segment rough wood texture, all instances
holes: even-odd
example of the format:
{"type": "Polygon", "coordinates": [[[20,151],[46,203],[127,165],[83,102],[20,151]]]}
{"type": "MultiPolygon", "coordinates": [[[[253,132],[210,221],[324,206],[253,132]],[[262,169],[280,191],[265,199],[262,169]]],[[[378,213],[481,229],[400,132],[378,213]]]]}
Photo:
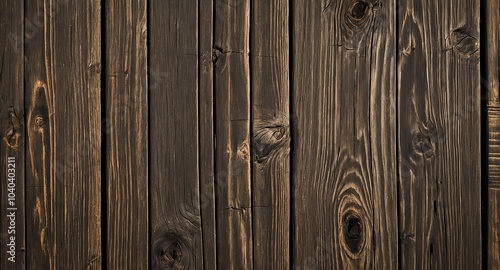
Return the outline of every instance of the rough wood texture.
{"type": "Polygon", "coordinates": [[[24,83],[24,30],[23,26],[24,6],[23,1],[13,0],[5,0],[0,3],[0,134],[0,245],[0,269],[25,269],[25,212],[24,208],[25,154],[24,83]],[[9,158],[15,158],[15,162],[9,163],[9,158]],[[11,224],[12,211],[15,224],[11,224]],[[15,253],[9,253],[12,245],[15,253]],[[14,178],[8,177],[9,173],[14,174],[14,178]]]}
{"type": "Polygon", "coordinates": [[[479,38],[479,2],[475,0],[448,0],[442,1],[420,0],[409,0],[401,3],[399,18],[398,108],[399,120],[399,152],[400,262],[407,269],[480,269],[481,265],[480,121],[479,38]]]}
{"type": "Polygon", "coordinates": [[[488,252],[488,269],[500,269],[500,107],[496,107],[490,106],[488,109],[488,123],[489,121],[488,132],[489,135],[488,140],[488,188],[489,201],[488,208],[488,252]]]}
{"type": "Polygon", "coordinates": [[[294,227],[293,252],[293,266],[299,269],[398,269],[398,260],[396,190],[396,120],[395,102],[396,98],[395,71],[396,67],[395,50],[395,2],[359,1],[313,1],[299,0],[293,2],[293,64],[293,121],[292,147],[294,227]]]}
{"type": "Polygon", "coordinates": [[[499,25],[500,19],[500,0],[486,0],[484,9],[485,13],[485,19],[486,32],[481,34],[485,43],[486,50],[485,55],[486,78],[489,99],[488,104],[488,185],[488,192],[488,206],[487,204],[488,213],[487,217],[488,223],[487,240],[482,240],[487,242],[488,253],[487,262],[483,262],[490,269],[500,269],[500,97],[499,93],[500,59],[500,29],[499,25]]]}
{"type": "Polygon", "coordinates": [[[204,269],[216,269],[217,265],[216,240],[216,214],[214,172],[215,161],[214,157],[215,153],[214,118],[214,90],[213,40],[214,14],[214,0],[199,0],[199,51],[200,55],[199,66],[200,77],[199,96],[199,123],[200,127],[199,131],[200,151],[199,157],[200,161],[200,209],[202,221],[203,239],[203,265],[204,269]]]}
{"type": "Polygon", "coordinates": [[[253,156],[252,185],[253,245],[254,269],[290,269],[289,245],[290,223],[290,160],[289,156],[290,144],[289,105],[290,80],[289,73],[289,33],[288,0],[273,1],[263,0],[252,1],[251,20],[250,28],[253,34],[251,39],[252,99],[252,152],[253,156]]]}
{"type": "Polygon", "coordinates": [[[221,0],[215,2],[215,30],[214,35],[215,71],[215,84],[216,148],[217,228],[217,239],[218,269],[253,269],[252,220],[251,175],[250,130],[250,59],[249,55],[250,39],[250,0],[221,0]]]}
{"type": "Polygon", "coordinates": [[[107,239],[103,239],[106,243],[106,258],[107,269],[149,269],[148,264],[149,249],[148,238],[148,126],[147,79],[147,34],[146,29],[147,19],[146,0],[108,0],[105,9],[106,62],[105,72],[106,88],[106,118],[103,124],[106,141],[106,184],[107,202],[106,206],[107,218],[107,239]]]}
{"type": "Polygon", "coordinates": [[[148,2],[149,10],[149,40],[150,70],[156,70],[165,76],[156,89],[151,89],[149,102],[150,118],[150,143],[149,147],[150,159],[151,238],[151,264],[154,269],[201,269],[203,257],[203,245],[200,221],[199,170],[198,77],[198,0],[179,1],[175,0],[152,0],[148,2]]]}
{"type": "Polygon", "coordinates": [[[101,177],[101,77],[100,72],[101,50],[101,13],[99,0],[56,1],[42,1],[26,0],[25,61],[26,83],[25,87],[26,127],[27,136],[26,147],[26,207],[27,269],[100,269],[102,260],[101,255],[101,195],[100,191],[101,177]]]}

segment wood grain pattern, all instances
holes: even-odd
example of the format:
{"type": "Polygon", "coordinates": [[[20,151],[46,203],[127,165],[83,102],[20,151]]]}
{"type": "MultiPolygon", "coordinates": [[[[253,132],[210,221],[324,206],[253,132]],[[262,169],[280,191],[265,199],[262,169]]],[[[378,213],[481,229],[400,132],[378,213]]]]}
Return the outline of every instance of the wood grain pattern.
{"type": "Polygon", "coordinates": [[[408,269],[480,269],[481,263],[480,120],[479,28],[479,2],[472,0],[449,0],[443,1],[409,0],[401,3],[398,25],[399,33],[398,93],[399,137],[399,188],[401,265],[408,269]]]}
{"type": "Polygon", "coordinates": [[[500,93],[499,95],[500,75],[500,28],[498,25],[500,21],[500,0],[486,0],[484,9],[485,13],[485,33],[481,33],[486,49],[484,53],[486,57],[482,60],[486,62],[482,67],[486,67],[485,73],[488,92],[488,140],[487,144],[488,164],[488,188],[488,193],[487,218],[488,222],[487,229],[487,240],[487,261],[482,264],[486,264],[488,269],[500,269],[500,93]]]}
{"type": "Polygon", "coordinates": [[[130,0],[126,1],[110,0],[106,2],[105,10],[106,62],[105,72],[106,88],[105,100],[106,110],[106,118],[104,123],[106,140],[106,184],[107,202],[106,206],[107,218],[106,244],[107,250],[107,269],[149,269],[148,218],[148,111],[147,58],[147,19],[146,0],[130,0]]]}
{"type": "Polygon", "coordinates": [[[252,1],[251,20],[251,63],[252,77],[251,81],[252,105],[252,152],[253,156],[252,187],[253,243],[254,269],[290,269],[289,237],[290,233],[290,159],[289,155],[290,147],[289,102],[290,85],[289,66],[289,8],[287,0],[274,1],[262,0],[252,1]]]}
{"type": "Polygon", "coordinates": [[[150,69],[166,74],[156,89],[150,91],[149,109],[151,113],[149,119],[150,144],[149,149],[150,163],[151,241],[151,266],[155,269],[201,269],[203,261],[203,244],[200,220],[199,173],[199,140],[198,73],[199,69],[198,28],[198,0],[181,1],[171,0],[152,0],[148,2],[149,14],[149,41],[150,69]]]}
{"type": "Polygon", "coordinates": [[[202,222],[203,238],[203,269],[217,269],[216,217],[215,188],[215,152],[214,119],[214,66],[213,62],[214,58],[213,47],[214,9],[214,0],[199,0],[199,71],[200,75],[199,94],[199,130],[200,152],[199,156],[200,162],[200,209],[202,222]]]}
{"type": "Polygon", "coordinates": [[[101,39],[100,0],[57,1],[26,1],[25,60],[26,83],[25,87],[26,127],[27,136],[26,149],[26,197],[27,219],[26,226],[27,250],[27,268],[34,269],[100,269],[102,261],[101,254],[101,195],[100,191],[101,177],[101,79],[100,71],[101,51],[101,39]]]}
{"type": "Polygon", "coordinates": [[[24,1],[8,0],[0,2],[0,60],[0,186],[0,269],[25,269],[25,197],[25,133],[24,100],[24,1]],[[9,158],[14,158],[15,162],[9,163],[9,158]],[[8,177],[9,173],[14,174],[13,178],[8,177]]]}
{"type": "Polygon", "coordinates": [[[487,263],[487,269],[498,269],[500,266],[500,107],[496,106],[489,106],[488,109],[488,176],[488,228],[487,236],[488,235],[487,243],[488,241],[488,261],[482,263],[487,263]]]}
{"type": "Polygon", "coordinates": [[[395,8],[393,2],[359,1],[301,1],[293,1],[293,60],[292,65],[293,123],[292,146],[294,217],[293,266],[298,269],[398,269],[396,171],[396,129],[395,106],[396,93],[395,76],[395,8]]]}
{"type": "Polygon", "coordinates": [[[250,58],[249,54],[250,40],[250,0],[220,0],[215,2],[215,24],[214,33],[215,65],[214,69],[215,77],[216,154],[217,222],[217,239],[218,269],[253,269],[252,214],[250,134],[250,58]]]}

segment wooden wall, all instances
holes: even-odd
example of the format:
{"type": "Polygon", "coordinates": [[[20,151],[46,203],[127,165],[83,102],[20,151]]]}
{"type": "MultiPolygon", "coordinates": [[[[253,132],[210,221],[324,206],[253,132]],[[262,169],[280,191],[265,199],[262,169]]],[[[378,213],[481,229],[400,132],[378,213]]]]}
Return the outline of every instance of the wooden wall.
{"type": "Polygon", "coordinates": [[[0,269],[420,269],[500,269],[500,159],[499,48],[500,0],[403,0],[399,1],[367,0],[5,0],[0,3],[0,136],[0,269]]]}

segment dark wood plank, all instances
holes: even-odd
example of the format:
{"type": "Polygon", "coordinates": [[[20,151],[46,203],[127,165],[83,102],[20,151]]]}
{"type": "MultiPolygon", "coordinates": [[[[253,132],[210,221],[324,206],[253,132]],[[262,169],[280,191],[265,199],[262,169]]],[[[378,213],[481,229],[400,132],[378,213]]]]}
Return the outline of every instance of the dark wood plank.
{"type": "Polygon", "coordinates": [[[398,269],[396,172],[396,132],[395,103],[396,99],[395,16],[394,2],[344,0],[340,1],[314,1],[301,0],[293,2],[292,14],[293,26],[292,99],[293,121],[292,125],[293,211],[293,266],[297,269],[398,269]]]}
{"type": "Polygon", "coordinates": [[[488,269],[500,269],[500,106],[488,106],[488,135],[489,133],[488,142],[488,194],[489,198],[488,209],[488,230],[487,234],[488,250],[486,251],[488,255],[488,262],[487,260],[488,269]]]}
{"type": "Polygon", "coordinates": [[[215,2],[215,30],[214,34],[215,52],[215,71],[216,163],[217,241],[218,269],[253,269],[252,242],[252,217],[251,178],[250,127],[250,59],[249,55],[250,39],[250,0],[221,0],[215,2]]]}
{"type": "Polygon", "coordinates": [[[479,2],[474,0],[447,0],[443,1],[421,0],[407,0],[401,2],[398,25],[399,33],[398,93],[399,137],[399,169],[400,243],[401,265],[407,269],[481,269],[481,196],[480,155],[480,116],[479,31],[479,2]]]}
{"type": "Polygon", "coordinates": [[[289,245],[290,225],[290,156],[289,95],[290,89],[289,64],[289,0],[283,0],[277,1],[257,0],[252,2],[251,19],[250,28],[252,32],[251,46],[252,90],[252,151],[253,155],[252,186],[253,243],[254,269],[290,269],[289,245]]]}
{"type": "Polygon", "coordinates": [[[200,162],[200,207],[202,223],[203,237],[203,263],[204,269],[216,269],[217,265],[216,240],[216,214],[214,173],[215,165],[214,155],[215,147],[214,124],[214,67],[213,62],[214,58],[213,39],[214,15],[214,0],[199,0],[199,39],[200,63],[199,107],[199,129],[200,152],[199,156],[200,162]]]}
{"type": "Polygon", "coordinates": [[[146,29],[147,19],[146,0],[129,0],[125,1],[117,0],[105,1],[106,38],[105,61],[106,65],[105,124],[106,152],[105,160],[106,164],[107,220],[106,244],[107,250],[106,258],[107,269],[149,269],[148,218],[148,150],[147,65],[147,34],[146,29]]]}
{"type": "Polygon", "coordinates": [[[488,223],[487,239],[484,239],[487,243],[488,250],[482,252],[487,252],[487,262],[483,262],[490,269],[500,269],[500,96],[499,92],[500,78],[500,46],[499,42],[500,36],[500,0],[486,0],[484,3],[486,32],[480,34],[484,36],[486,50],[485,55],[486,79],[489,99],[488,104],[488,185],[488,193],[488,203],[487,207],[488,211],[487,217],[488,223]]]}
{"type": "Polygon", "coordinates": [[[25,212],[24,208],[25,202],[24,198],[25,166],[24,83],[24,30],[23,26],[24,16],[24,1],[10,0],[0,2],[0,139],[0,211],[1,215],[0,222],[0,269],[25,269],[25,212]]]}
{"type": "Polygon", "coordinates": [[[26,220],[27,256],[27,267],[31,269],[100,269],[102,260],[101,255],[101,195],[100,191],[101,177],[101,83],[100,67],[101,55],[101,4],[99,0],[55,1],[40,1],[30,0],[26,2],[25,38],[26,108],[27,125],[26,158],[26,206],[28,215],[26,220]]]}
{"type": "Polygon", "coordinates": [[[201,269],[203,261],[203,249],[202,232],[200,224],[199,167],[198,81],[199,61],[198,52],[198,0],[179,1],[175,0],[152,0],[148,2],[149,12],[149,45],[148,49],[150,70],[155,70],[164,75],[163,79],[156,89],[150,91],[149,109],[150,113],[150,151],[150,187],[152,248],[151,252],[152,260],[151,264],[154,269],[201,269]]]}

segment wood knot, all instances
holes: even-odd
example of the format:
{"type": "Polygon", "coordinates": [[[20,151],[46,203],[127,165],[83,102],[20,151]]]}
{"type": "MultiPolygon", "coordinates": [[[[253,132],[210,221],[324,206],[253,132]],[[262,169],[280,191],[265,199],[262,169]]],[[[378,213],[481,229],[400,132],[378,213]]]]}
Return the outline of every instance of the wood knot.
{"type": "Polygon", "coordinates": [[[363,242],[363,227],[362,220],[356,214],[352,213],[347,213],[344,217],[343,229],[344,237],[346,244],[350,251],[354,253],[358,253],[361,251],[363,242]]]}
{"type": "Polygon", "coordinates": [[[350,12],[351,17],[356,20],[360,20],[364,18],[366,16],[369,5],[365,2],[361,1],[358,1],[353,4],[349,12],[350,12]]]}
{"type": "Polygon", "coordinates": [[[174,232],[169,231],[159,234],[153,244],[153,265],[155,269],[189,269],[189,257],[190,251],[188,243],[185,238],[174,232]]]}
{"type": "Polygon", "coordinates": [[[270,126],[262,125],[256,125],[255,130],[254,128],[253,144],[255,152],[255,159],[257,163],[263,163],[269,158],[276,155],[285,154],[289,151],[289,127],[280,125],[274,125],[270,126]]]}
{"type": "Polygon", "coordinates": [[[8,148],[15,149],[19,148],[20,144],[22,130],[22,125],[20,120],[17,116],[14,111],[10,111],[10,125],[6,132],[5,137],[4,139],[7,144],[8,148]]]}
{"type": "Polygon", "coordinates": [[[447,38],[447,45],[448,49],[452,49],[458,53],[462,57],[467,58],[474,54],[478,52],[480,47],[479,40],[470,33],[471,32],[464,27],[462,27],[452,31],[452,32],[447,38]]]}
{"type": "Polygon", "coordinates": [[[43,118],[43,117],[38,115],[38,116],[35,117],[35,125],[40,128],[41,127],[45,124],[45,122],[43,118]]]}

